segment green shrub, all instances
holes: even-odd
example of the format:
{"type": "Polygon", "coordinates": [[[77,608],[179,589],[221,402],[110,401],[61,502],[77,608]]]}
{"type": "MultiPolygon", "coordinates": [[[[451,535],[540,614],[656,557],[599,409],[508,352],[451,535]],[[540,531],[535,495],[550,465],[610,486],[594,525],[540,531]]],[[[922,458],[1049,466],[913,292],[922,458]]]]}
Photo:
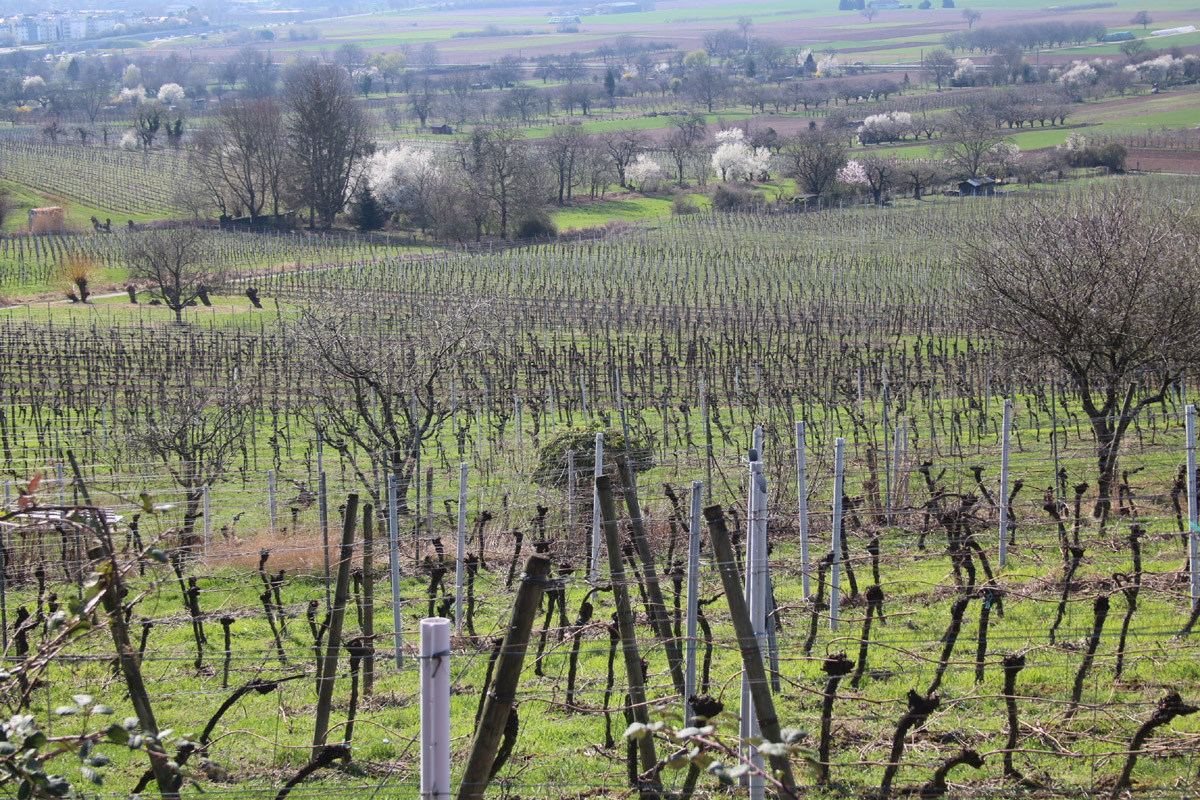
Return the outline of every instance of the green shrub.
{"type": "MultiPolygon", "coordinates": [[[[605,464],[611,466],[616,456],[625,454],[625,437],[620,429],[606,428],[598,420],[586,426],[577,426],[560,432],[544,441],[538,452],[538,458],[534,480],[543,486],[564,487],[568,485],[567,450],[574,450],[576,473],[586,476],[582,481],[590,480],[595,457],[595,434],[602,433],[604,438],[605,464]]],[[[635,473],[645,472],[654,466],[652,444],[639,438],[631,431],[629,446],[629,453],[632,468],[635,473]]]]}
{"type": "Polygon", "coordinates": [[[710,192],[710,198],[713,209],[719,211],[745,211],[760,208],[763,204],[763,198],[761,194],[753,191],[739,184],[723,183],[714,186],[710,192]]]}
{"type": "Polygon", "coordinates": [[[557,227],[548,216],[543,214],[522,219],[515,230],[515,238],[522,240],[528,240],[542,238],[551,238],[557,235],[557,227]]]}
{"type": "Polygon", "coordinates": [[[694,214],[700,210],[693,195],[683,192],[678,192],[673,196],[672,205],[672,214],[676,216],[694,214]]]}

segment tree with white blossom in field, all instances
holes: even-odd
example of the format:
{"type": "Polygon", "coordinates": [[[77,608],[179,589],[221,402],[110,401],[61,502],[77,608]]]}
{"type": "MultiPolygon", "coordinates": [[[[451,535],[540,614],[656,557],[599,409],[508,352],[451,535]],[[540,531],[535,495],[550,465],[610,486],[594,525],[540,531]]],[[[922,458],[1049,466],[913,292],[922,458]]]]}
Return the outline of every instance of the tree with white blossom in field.
{"type": "Polygon", "coordinates": [[[744,179],[750,180],[768,173],[770,168],[770,151],[764,147],[753,148],[746,140],[744,132],[736,127],[716,133],[718,145],[712,156],[712,167],[722,182],[744,179]]]}

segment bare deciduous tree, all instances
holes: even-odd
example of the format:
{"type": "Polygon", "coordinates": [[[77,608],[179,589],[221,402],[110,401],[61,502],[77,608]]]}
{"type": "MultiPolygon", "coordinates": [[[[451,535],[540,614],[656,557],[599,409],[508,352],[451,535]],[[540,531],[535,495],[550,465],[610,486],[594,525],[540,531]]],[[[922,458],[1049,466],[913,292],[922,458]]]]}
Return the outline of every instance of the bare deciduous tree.
{"type": "Polygon", "coordinates": [[[326,442],[343,454],[379,504],[379,488],[369,466],[354,458],[355,451],[368,454],[396,477],[399,507],[404,514],[420,443],[436,436],[453,412],[447,403],[449,382],[455,371],[479,358],[495,358],[497,347],[492,335],[488,305],[470,302],[443,316],[432,317],[424,310],[405,306],[383,307],[341,294],[331,294],[303,308],[296,316],[283,320],[287,337],[311,368],[310,396],[314,422],[326,442]]]}
{"type": "Polygon", "coordinates": [[[976,178],[990,164],[996,160],[999,146],[1011,141],[981,109],[973,107],[960,107],[943,117],[943,131],[940,149],[943,156],[955,171],[966,178],[976,178]]]}
{"type": "Polygon", "coordinates": [[[253,417],[254,405],[249,398],[229,390],[196,385],[184,385],[140,393],[138,403],[126,423],[129,432],[127,442],[131,457],[163,463],[178,487],[183,490],[185,504],[181,542],[184,547],[193,548],[200,544],[195,528],[196,520],[202,517],[204,488],[213,486],[228,476],[228,470],[237,454],[244,451],[247,431],[253,417]]]}
{"type": "Polygon", "coordinates": [[[985,240],[963,245],[976,317],[1004,339],[1015,362],[1035,371],[1056,364],[1074,385],[1096,438],[1098,494],[1094,515],[1106,520],[1122,440],[1130,424],[1147,406],[1162,402],[1185,368],[1198,362],[1195,343],[1200,337],[1200,276],[1193,257],[1200,243],[1200,227],[1192,211],[1130,186],[1078,194],[992,209],[985,240]]]}
{"type": "Polygon", "coordinates": [[[213,123],[198,132],[189,151],[190,160],[199,183],[222,214],[234,214],[243,210],[255,222],[269,206],[278,216],[284,169],[284,154],[283,118],[279,106],[271,99],[224,104],[213,123]]]}
{"type": "Polygon", "coordinates": [[[781,151],[781,156],[786,166],[785,171],[788,176],[794,178],[803,191],[819,196],[826,192],[835,182],[838,170],[847,163],[847,151],[840,138],[822,131],[813,131],[800,134],[786,142],[781,151]]]}
{"type": "Polygon", "coordinates": [[[582,180],[582,171],[579,166],[582,151],[585,145],[585,137],[580,127],[571,125],[555,125],[550,136],[545,140],[544,151],[548,162],[554,175],[557,186],[557,201],[560,206],[570,199],[572,191],[582,180]]]}
{"type": "Polygon", "coordinates": [[[221,275],[213,268],[204,244],[202,233],[194,228],[176,228],[131,234],[124,245],[123,252],[131,282],[145,285],[151,296],[158,299],[175,313],[177,322],[182,323],[182,310],[220,283],[221,275]]]}
{"type": "Polygon", "coordinates": [[[370,124],[347,72],[339,66],[308,62],[294,69],[288,77],[285,89],[286,104],[290,115],[287,132],[292,160],[301,184],[301,193],[310,211],[310,227],[316,218],[322,228],[330,227],[353,193],[354,166],[370,142],[370,124]]]}
{"type": "Polygon", "coordinates": [[[600,138],[617,174],[619,185],[623,188],[627,187],[626,178],[626,169],[647,146],[646,134],[639,130],[627,129],[604,134],[600,138]]]}
{"type": "Polygon", "coordinates": [[[935,81],[939,92],[944,84],[954,73],[957,67],[956,61],[951,53],[943,48],[935,48],[925,55],[922,61],[922,67],[924,72],[935,81]]]}
{"type": "Polygon", "coordinates": [[[704,116],[694,112],[674,121],[674,127],[664,143],[665,149],[675,168],[677,181],[680,186],[684,186],[686,169],[690,161],[697,157],[700,145],[706,134],[706,121],[704,116]]]}
{"type": "Polygon", "coordinates": [[[907,190],[911,190],[913,198],[919,200],[934,186],[946,180],[946,172],[941,162],[910,159],[897,159],[895,166],[896,183],[907,190]]]}
{"type": "Polygon", "coordinates": [[[540,182],[539,165],[531,156],[528,144],[518,128],[499,126],[479,126],[472,131],[470,137],[459,146],[456,157],[464,176],[468,177],[474,190],[491,205],[500,238],[508,238],[510,221],[520,212],[530,212],[542,207],[546,198],[540,182]]]}

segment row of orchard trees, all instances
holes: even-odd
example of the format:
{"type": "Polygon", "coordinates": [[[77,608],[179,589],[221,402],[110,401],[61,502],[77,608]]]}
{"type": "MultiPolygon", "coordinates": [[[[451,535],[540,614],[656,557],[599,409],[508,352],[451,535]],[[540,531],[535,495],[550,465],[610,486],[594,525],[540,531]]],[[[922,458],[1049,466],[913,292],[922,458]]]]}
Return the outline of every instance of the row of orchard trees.
{"type": "MultiPolygon", "coordinates": [[[[1014,168],[1017,151],[999,126],[999,118],[981,106],[966,106],[934,115],[893,112],[867,117],[856,131],[862,144],[886,143],[921,134],[934,141],[940,160],[921,162],[858,153],[832,126],[817,127],[792,137],[780,137],[771,131],[730,128],[711,133],[698,113],[681,117],[658,142],[634,128],[588,137],[579,126],[559,125],[543,140],[527,140],[520,129],[509,126],[480,126],[447,146],[408,145],[378,150],[368,136],[361,109],[346,92],[344,70],[314,65],[302,83],[290,89],[285,107],[268,100],[229,103],[193,144],[193,165],[204,192],[197,195],[200,206],[226,214],[246,213],[253,219],[304,203],[310,209],[310,221],[327,228],[347,206],[361,229],[379,228],[390,215],[441,239],[478,240],[485,235],[526,238],[553,232],[543,209],[585,193],[590,198],[602,197],[610,184],[652,192],[668,183],[705,185],[713,175],[722,182],[759,181],[778,176],[795,179],[801,192],[826,196],[838,183],[867,186],[877,203],[889,189],[902,188],[917,197],[946,180],[1006,175],[1014,168]],[[856,165],[851,173],[842,171],[853,157],[856,165]]],[[[1119,170],[1123,156],[1110,164],[1119,170]]]]}

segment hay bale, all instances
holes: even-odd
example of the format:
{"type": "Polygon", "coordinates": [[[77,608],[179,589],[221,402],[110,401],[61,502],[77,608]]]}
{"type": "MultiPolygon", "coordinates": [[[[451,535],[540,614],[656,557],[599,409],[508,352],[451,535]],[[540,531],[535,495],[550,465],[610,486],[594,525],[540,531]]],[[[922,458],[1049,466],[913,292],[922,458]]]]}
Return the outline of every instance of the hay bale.
{"type": "Polygon", "coordinates": [[[61,233],[65,232],[65,214],[63,208],[56,206],[30,209],[28,215],[30,234],[40,234],[61,233]]]}

